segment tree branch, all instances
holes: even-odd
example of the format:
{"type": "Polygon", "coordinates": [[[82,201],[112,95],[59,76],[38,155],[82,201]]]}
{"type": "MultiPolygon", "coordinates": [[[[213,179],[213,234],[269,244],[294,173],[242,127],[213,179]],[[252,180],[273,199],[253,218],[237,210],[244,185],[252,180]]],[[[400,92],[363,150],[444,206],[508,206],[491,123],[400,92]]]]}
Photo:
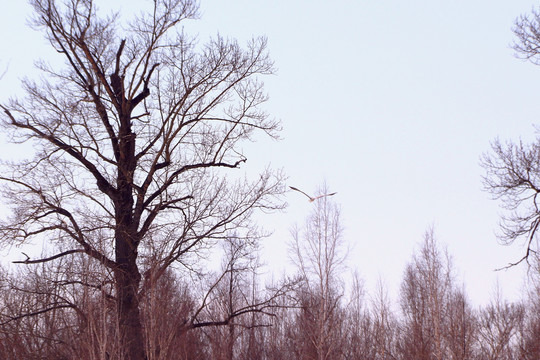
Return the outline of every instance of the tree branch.
{"type": "Polygon", "coordinates": [[[29,256],[25,254],[27,257],[27,259],[20,261],[13,261],[13,263],[22,264],[34,264],[48,262],[67,255],[78,253],[85,253],[87,252],[83,249],[77,249],[73,250],[69,250],[49,257],[36,260],[30,260],[29,256]]]}

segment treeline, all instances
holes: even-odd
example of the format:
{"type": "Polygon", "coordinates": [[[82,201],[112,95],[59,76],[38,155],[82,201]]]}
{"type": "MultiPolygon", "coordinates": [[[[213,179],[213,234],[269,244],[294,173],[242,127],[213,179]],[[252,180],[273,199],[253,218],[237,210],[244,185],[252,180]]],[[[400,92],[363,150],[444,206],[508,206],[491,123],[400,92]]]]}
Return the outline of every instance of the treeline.
{"type": "MultiPolygon", "coordinates": [[[[220,271],[188,276],[186,272],[170,270],[159,278],[149,291],[140,294],[146,354],[148,359],[403,359],[540,359],[540,282],[532,280],[529,294],[520,302],[511,303],[496,294],[487,306],[476,308],[470,304],[463,285],[456,281],[450,257],[437,243],[433,231],[428,231],[421,246],[406,266],[397,304],[389,297],[382,285],[375,294],[366,294],[358,276],[348,285],[342,281],[346,248],[339,221],[339,208],[325,198],[316,204],[304,227],[294,230],[290,249],[298,271],[296,278],[283,280],[272,286],[261,284],[256,244],[228,238],[223,247],[224,259],[220,271]]],[[[25,265],[19,272],[3,279],[1,291],[0,359],[115,359],[124,356],[116,321],[115,295],[110,274],[104,273],[91,263],[80,260],[69,263],[40,264],[36,267],[25,265]]]]}

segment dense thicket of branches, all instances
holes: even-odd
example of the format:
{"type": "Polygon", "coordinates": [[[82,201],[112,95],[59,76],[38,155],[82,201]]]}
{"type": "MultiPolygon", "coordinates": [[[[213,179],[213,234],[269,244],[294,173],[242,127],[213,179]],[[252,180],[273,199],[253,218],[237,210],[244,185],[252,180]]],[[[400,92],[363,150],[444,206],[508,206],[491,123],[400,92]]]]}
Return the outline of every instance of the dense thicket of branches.
{"type": "MultiPolygon", "coordinates": [[[[347,245],[343,242],[338,206],[327,199],[316,201],[304,227],[293,229],[291,248],[299,276],[294,286],[263,290],[257,273],[259,268],[256,243],[233,237],[224,242],[222,267],[200,280],[184,276],[179,272],[169,268],[139,299],[145,356],[149,359],[207,359],[240,360],[263,359],[340,360],[419,359],[504,360],[540,358],[540,320],[538,316],[540,301],[540,271],[532,268],[528,295],[521,302],[510,303],[495,294],[490,304],[475,309],[470,305],[463,285],[456,281],[450,255],[439,246],[432,231],[428,231],[421,245],[405,268],[399,296],[399,307],[395,306],[381,284],[376,294],[366,294],[357,274],[348,290],[342,280],[347,245]]],[[[67,257],[55,262],[41,262],[38,266],[22,268],[19,273],[4,276],[0,289],[0,357],[7,359],[74,359],[114,359],[124,356],[119,326],[114,321],[117,311],[113,294],[114,278],[95,262],[86,260],[81,254],[74,254],[81,258],[66,267],[67,257]]]]}
{"type": "MultiPolygon", "coordinates": [[[[272,317],[262,312],[248,312],[219,327],[201,327],[189,330],[183,326],[200,308],[200,295],[191,282],[168,270],[140,302],[145,341],[144,346],[148,359],[221,359],[225,360],[282,359],[339,359],[360,360],[397,359],[403,360],[418,359],[507,360],[540,358],[540,324],[538,313],[540,302],[538,278],[531,278],[530,294],[520,302],[508,303],[495,294],[490,304],[476,309],[471,306],[461,284],[455,280],[451,261],[429,231],[424,241],[405,269],[399,299],[400,308],[396,308],[381,287],[377,294],[365,294],[360,280],[345,296],[340,282],[333,282],[323,291],[313,282],[317,277],[305,277],[299,287],[278,298],[267,310],[272,310],[272,317]]],[[[0,356],[4,359],[113,359],[121,356],[118,329],[114,322],[115,306],[107,291],[74,283],[67,285],[62,283],[66,269],[60,264],[43,264],[38,268],[23,268],[26,273],[3,278],[0,290],[2,321],[0,325],[0,356]],[[31,311],[39,312],[55,304],[64,304],[37,316],[17,316],[31,311]]],[[[253,271],[257,266],[253,251],[232,240],[226,247],[227,259],[223,264],[222,279],[209,296],[201,318],[209,322],[220,321],[250,303],[256,303],[269,294],[261,288],[253,271]]],[[[88,280],[102,276],[90,267],[85,270],[88,280]]]]}

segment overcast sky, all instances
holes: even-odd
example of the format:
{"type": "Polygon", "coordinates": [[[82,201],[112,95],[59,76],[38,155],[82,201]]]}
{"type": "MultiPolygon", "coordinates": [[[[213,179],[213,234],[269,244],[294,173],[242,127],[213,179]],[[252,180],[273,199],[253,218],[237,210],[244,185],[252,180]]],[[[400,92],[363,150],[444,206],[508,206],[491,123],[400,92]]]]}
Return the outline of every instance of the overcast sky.
{"type": "MultiPolygon", "coordinates": [[[[474,304],[487,304],[498,278],[505,297],[516,300],[522,290],[524,267],[497,273],[493,270],[520,258],[524,250],[521,246],[503,247],[495,237],[500,210],[488,194],[482,191],[480,157],[493,139],[531,139],[535,136],[533,125],[540,123],[540,68],[515,57],[511,48],[513,19],[530,11],[535,2],[523,0],[411,0],[407,1],[373,0],[338,1],[296,0],[202,0],[201,20],[189,23],[185,30],[198,32],[201,42],[216,33],[243,41],[261,35],[268,37],[269,50],[278,70],[276,75],[265,79],[270,98],[266,110],[283,123],[282,141],[277,142],[264,139],[245,147],[249,171],[269,165],[286,170],[289,184],[313,193],[324,180],[337,195],[333,198],[341,205],[346,238],[352,247],[348,264],[359,271],[371,292],[379,277],[387,284],[391,297],[396,298],[404,269],[428,228],[433,225],[437,237],[453,257],[458,276],[474,304]]],[[[0,101],[19,92],[19,77],[37,76],[32,68],[33,60],[51,53],[42,37],[24,25],[30,10],[25,1],[10,1],[0,14],[0,69],[9,68],[1,82],[0,101]]],[[[303,222],[312,205],[296,192],[287,196],[289,206],[286,213],[263,217],[262,223],[275,234],[265,242],[264,261],[277,270],[284,266],[290,225],[303,222]]],[[[144,0],[97,2],[121,5],[126,13],[135,10],[144,0]]],[[[13,150],[3,144],[3,152],[13,150]]]]}

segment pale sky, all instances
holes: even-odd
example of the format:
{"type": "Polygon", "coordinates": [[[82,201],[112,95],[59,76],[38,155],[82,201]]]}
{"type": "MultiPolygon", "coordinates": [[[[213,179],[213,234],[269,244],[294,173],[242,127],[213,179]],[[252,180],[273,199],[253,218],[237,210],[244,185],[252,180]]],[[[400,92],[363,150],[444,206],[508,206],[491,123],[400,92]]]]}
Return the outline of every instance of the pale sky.
{"type": "MultiPolygon", "coordinates": [[[[519,298],[524,278],[524,267],[496,273],[492,271],[520,258],[524,250],[519,244],[509,248],[500,245],[495,236],[500,210],[488,194],[482,191],[480,157],[493,139],[533,139],[533,124],[540,124],[540,67],[515,58],[510,45],[513,39],[511,28],[516,17],[531,10],[535,2],[523,0],[457,0],[449,1],[427,0],[316,1],[203,0],[201,4],[201,20],[187,24],[186,31],[197,31],[201,42],[216,33],[243,41],[262,34],[268,38],[270,53],[278,70],[276,75],[265,79],[270,99],[265,109],[283,122],[282,140],[277,142],[261,138],[257,143],[244,146],[248,160],[246,170],[262,169],[268,165],[286,170],[289,184],[312,193],[324,180],[337,195],[333,199],[341,205],[346,240],[351,244],[349,267],[358,269],[371,293],[379,277],[386,283],[391,297],[396,300],[404,269],[428,227],[434,226],[436,236],[453,257],[458,276],[474,305],[488,303],[498,278],[504,296],[511,299],[519,298]]],[[[11,1],[0,14],[0,71],[9,65],[9,70],[0,83],[0,101],[19,92],[19,77],[37,75],[32,66],[33,60],[51,53],[41,35],[25,26],[30,9],[25,1],[11,1]]],[[[285,213],[262,217],[260,222],[275,233],[264,244],[263,260],[279,272],[286,262],[286,245],[291,224],[303,222],[313,204],[292,191],[287,198],[289,206],[285,213]]],[[[101,1],[97,4],[121,4],[126,13],[145,1],[101,1]]],[[[4,154],[13,148],[1,144],[4,154]]]]}

